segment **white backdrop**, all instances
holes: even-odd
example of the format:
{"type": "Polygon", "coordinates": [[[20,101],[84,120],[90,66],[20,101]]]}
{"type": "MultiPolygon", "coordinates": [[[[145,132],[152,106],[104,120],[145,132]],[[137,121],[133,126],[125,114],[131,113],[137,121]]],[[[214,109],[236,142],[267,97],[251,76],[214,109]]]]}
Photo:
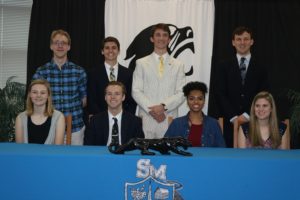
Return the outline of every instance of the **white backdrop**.
{"type": "MultiPolygon", "coordinates": [[[[209,88],[210,76],[211,60],[213,44],[214,10],[214,0],[106,0],[105,11],[105,36],[113,36],[119,39],[121,45],[121,49],[119,59],[119,63],[127,67],[129,66],[130,60],[125,60],[127,49],[141,31],[153,25],[161,22],[173,25],[178,28],[174,30],[177,31],[176,37],[185,37],[185,40],[180,43],[172,53],[171,55],[177,52],[178,49],[188,43],[192,42],[194,46],[194,53],[190,48],[186,48],[176,57],[185,64],[185,71],[188,72],[193,65],[193,73],[187,77],[187,82],[192,81],[200,81],[206,83],[209,88]],[[187,34],[185,36],[181,34],[187,34]]],[[[179,116],[185,115],[188,109],[185,102],[179,109],[179,116]]],[[[207,113],[207,109],[208,95],[206,97],[206,105],[203,112],[207,113]]],[[[146,40],[141,42],[150,42],[150,38],[146,40]]]]}

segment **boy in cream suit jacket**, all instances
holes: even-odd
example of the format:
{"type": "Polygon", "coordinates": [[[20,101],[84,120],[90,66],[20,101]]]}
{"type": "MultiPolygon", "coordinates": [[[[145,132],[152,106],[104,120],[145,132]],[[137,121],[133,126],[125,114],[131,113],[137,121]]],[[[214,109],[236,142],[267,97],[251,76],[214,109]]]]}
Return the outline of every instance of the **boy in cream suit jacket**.
{"type": "Polygon", "coordinates": [[[168,54],[167,47],[170,41],[170,30],[167,24],[156,24],[152,30],[152,35],[150,39],[154,45],[154,49],[153,53],[136,61],[136,67],[133,76],[132,95],[139,107],[139,115],[143,121],[143,129],[145,134],[145,138],[151,139],[156,138],[162,138],[167,130],[169,124],[169,120],[177,117],[178,112],[178,108],[184,100],[182,89],[185,84],[185,80],[184,65],[179,61],[168,54]]]}

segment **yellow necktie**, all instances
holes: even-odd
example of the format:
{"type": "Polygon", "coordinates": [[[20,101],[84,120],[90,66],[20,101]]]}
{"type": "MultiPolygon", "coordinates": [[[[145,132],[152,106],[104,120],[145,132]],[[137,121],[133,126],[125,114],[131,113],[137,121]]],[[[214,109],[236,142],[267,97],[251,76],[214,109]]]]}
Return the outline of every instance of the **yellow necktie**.
{"type": "Polygon", "coordinates": [[[164,64],[163,60],[164,60],[163,56],[160,56],[159,59],[160,60],[159,67],[159,76],[161,77],[163,74],[164,68],[164,64]]]}

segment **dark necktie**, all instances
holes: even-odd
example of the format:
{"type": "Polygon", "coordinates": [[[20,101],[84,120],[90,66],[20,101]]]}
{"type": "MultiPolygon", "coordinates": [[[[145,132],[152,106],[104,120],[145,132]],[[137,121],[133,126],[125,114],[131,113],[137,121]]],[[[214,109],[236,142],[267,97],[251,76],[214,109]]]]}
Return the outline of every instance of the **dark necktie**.
{"type": "Polygon", "coordinates": [[[115,79],[114,68],[112,67],[110,67],[110,81],[115,81],[116,77],[115,79]]]}
{"type": "Polygon", "coordinates": [[[245,62],[246,58],[244,57],[243,56],[240,60],[240,65],[239,66],[242,82],[243,85],[245,81],[246,71],[246,66],[245,62]]]}
{"type": "Polygon", "coordinates": [[[114,122],[112,129],[112,144],[117,145],[119,145],[119,135],[118,122],[117,118],[113,117],[115,118],[113,118],[114,122]]]}

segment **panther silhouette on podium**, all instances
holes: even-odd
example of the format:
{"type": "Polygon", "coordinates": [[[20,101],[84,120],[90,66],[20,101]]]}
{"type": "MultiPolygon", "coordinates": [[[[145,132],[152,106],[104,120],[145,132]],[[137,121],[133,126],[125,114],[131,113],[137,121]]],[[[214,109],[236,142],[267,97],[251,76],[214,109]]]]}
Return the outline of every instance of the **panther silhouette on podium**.
{"type": "Polygon", "coordinates": [[[184,138],[179,136],[180,137],[166,137],[159,139],[151,139],[137,138],[133,138],[127,142],[128,143],[122,145],[111,143],[108,147],[108,148],[111,153],[118,154],[124,154],[124,152],[134,150],[141,150],[141,154],[144,155],[155,155],[155,153],[148,150],[154,150],[159,152],[164,155],[170,155],[170,152],[185,156],[192,156],[192,153],[181,150],[180,147],[187,151],[187,148],[191,146],[191,144],[188,140],[184,138]]]}

